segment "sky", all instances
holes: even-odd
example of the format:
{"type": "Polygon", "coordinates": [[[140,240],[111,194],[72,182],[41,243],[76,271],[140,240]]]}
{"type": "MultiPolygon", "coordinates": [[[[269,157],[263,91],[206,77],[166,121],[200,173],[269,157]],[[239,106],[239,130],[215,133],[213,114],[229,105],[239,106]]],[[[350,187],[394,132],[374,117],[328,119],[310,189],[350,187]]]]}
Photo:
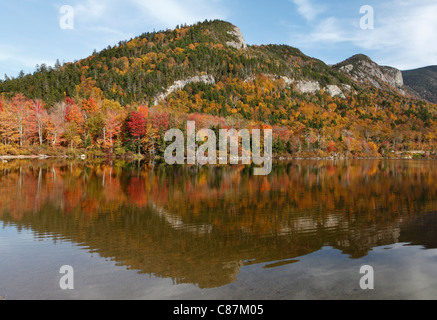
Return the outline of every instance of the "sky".
{"type": "Polygon", "coordinates": [[[27,73],[33,73],[37,65],[45,64],[53,66],[58,58],[60,62],[72,62],[90,56],[94,50],[98,51],[147,32],[173,29],[180,24],[191,24],[208,19],[219,19],[228,21],[239,27],[249,45],[274,44],[284,44],[298,48],[305,54],[331,64],[340,62],[355,54],[363,53],[379,64],[406,70],[437,64],[437,0],[431,0],[329,0],[150,0],[0,0],[0,80],[6,75],[16,77],[21,70],[27,73]]]}

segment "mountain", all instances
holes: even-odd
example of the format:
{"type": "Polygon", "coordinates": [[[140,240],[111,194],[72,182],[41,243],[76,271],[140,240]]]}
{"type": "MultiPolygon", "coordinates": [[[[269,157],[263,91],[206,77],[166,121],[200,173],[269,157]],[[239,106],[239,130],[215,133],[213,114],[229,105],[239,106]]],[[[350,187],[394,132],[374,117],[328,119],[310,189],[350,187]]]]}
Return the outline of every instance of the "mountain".
{"type": "Polygon", "coordinates": [[[362,54],[358,54],[334,66],[334,68],[349,76],[354,80],[364,84],[369,84],[379,89],[392,90],[405,94],[403,76],[401,71],[395,68],[386,66],[381,66],[374,62],[369,57],[362,54]]]}
{"type": "Polygon", "coordinates": [[[392,67],[378,65],[367,56],[362,54],[358,54],[332,67],[362,84],[368,84],[379,89],[391,91],[399,93],[403,95],[410,95],[420,99],[428,101],[432,103],[437,103],[437,66],[432,66],[411,70],[402,71],[392,67]]]}
{"type": "Polygon", "coordinates": [[[413,70],[408,70],[402,72],[405,84],[408,89],[411,93],[416,95],[421,98],[430,102],[437,104],[437,66],[431,66],[413,70]]]}
{"type": "Polygon", "coordinates": [[[288,86],[292,86],[301,93],[315,93],[322,90],[330,95],[344,98],[351,93],[364,89],[368,85],[377,89],[391,91],[402,95],[406,95],[402,72],[392,67],[380,66],[364,55],[359,54],[331,67],[319,60],[306,56],[299,49],[284,45],[248,46],[239,28],[225,21],[215,20],[202,22],[192,26],[178,26],[174,29],[161,32],[146,33],[128,41],[121,41],[115,45],[74,63],[68,63],[62,66],[58,62],[54,68],[44,65],[38,66],[33,74],[25,75],[21,73],[18,78],[0,82],[0,92],[11,95],[20,92],[33,99],[42,99],[51,105],[62,100],[66,96],[72,97],[80,91],[92,87],[98,88],[104,97],[125,104],[145,102],[154,105],[171,94],[191,83],[215,84],[229,77],[234,77],[246,81],[262,74],[274,78],[282,78],[288,86]]]}
{"type": "Polygon", "coordinates": [[[11,145],[28,146],[49,144],[71,149],[124,153],[164,152],[163,133],[170,127],[183,127],[184,121],[195,119],[200,126],[212,128],[272,127],[274,135],[274,152],[279,155],[307,156],[373,156],[401,154],[411,150],[434,152],[437,141],[437,106],[415,96],[404,86],[402,72],[394,68],[380,66],[364,55],[356,55],[334,66],[329,66],[320,60],[307,56],[298,49],[285,45],[248,45],[240,29],[228,22],[215,20],[158,32],[149,32],[94,53],[85,59],[52,67],[38,66],[34,73],[0,82],[0,154],[11,152],[11,145]],[[41,100],[49,116],[42,124],[40,103],[35,100],[41,100]],[[22,117],[14,117],[18,111],[23,113],[22,117]]]}
{"type": "Polygon", "coordinates": [[[92,85],[100,89],[106,98],[113,99],[125,104],[147,100],[151,104],[156,98],[168,95],[167,90],[174,85],[178,88],[188,80],[204,75],[218,83],[229,76],[245,80],[253,78],[260,74],[282,77],[289,84],[293,83],[304,92],[314,92],[326,88],[334,94],[342,95],[344,88],[353,85],[350,80],[321,61],[306,56],[298,49],[283,45],[247,46],[241,31],[235,26],[227,22],[215,20],[202,22],[192,26],[184,26],[162,32],[146,33],[136,38],[120,42],[117,46],[110,47],[85,59],[63,65],[58,64],[53,68],[42,65],[31,75],[22,75],[18,78],[0,83],[0,92],[9,93],[20,92],[33,99],[39,98],[53,104],[63,99],[64,95],[73,96],[77,91],[77,86],[92,85]]]}

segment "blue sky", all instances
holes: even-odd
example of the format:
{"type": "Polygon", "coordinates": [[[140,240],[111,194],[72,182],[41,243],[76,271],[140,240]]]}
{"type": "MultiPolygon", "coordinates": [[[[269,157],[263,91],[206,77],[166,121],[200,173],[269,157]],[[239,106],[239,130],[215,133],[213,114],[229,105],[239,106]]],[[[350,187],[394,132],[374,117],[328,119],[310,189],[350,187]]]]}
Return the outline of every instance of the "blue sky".
{"type": "Polygon", "coordinates": [[[241,29],[248,44],[286,44],[298,48],[308,55],[320,59],[329,64],[337,63],[357,53],[364,53],[380,64],[392,66],[404,70],[437,64],[437,0],[417,0],[413,1],[395,0],[380,1],[368,0],[275,0],[271,1],[251,0],[70,0],[0,0],[0,79],[5,73],[15,77],[21,69],[26,73],[33,72],[37,64],[53,65],[57,59],[63,62],[78,60],[106,47],[153,30],[173,29],[176,25],[184,23],[190,24],[207,19],[221,19],[231,22],[241,29]],[[74,29],[70,30],[61,28],[60,23],[62,16],[60,8],[65,5],[73,7],[74,29]],[[372,6],[374,13],[374,29],[362,29],[359,24],[365,14],[360,13],[360,8],[365,5],[372,6]]]}

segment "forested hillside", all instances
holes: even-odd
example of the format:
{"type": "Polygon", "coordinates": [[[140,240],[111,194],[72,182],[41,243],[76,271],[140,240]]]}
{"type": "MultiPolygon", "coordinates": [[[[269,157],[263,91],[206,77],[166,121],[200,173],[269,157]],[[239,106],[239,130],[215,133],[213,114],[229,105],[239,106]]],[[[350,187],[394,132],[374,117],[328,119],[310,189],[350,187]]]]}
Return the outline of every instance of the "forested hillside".
{"type": "Polygon", "coordinates": [[[308,57],[297,49],[283,45],[246,46],[233,24],[216,20],[199,23],[193,26],[178,26],[173,30],[148,33],[106,49],[82,60],[53,67],[39,66],[34,73],[0,82],[0,155],[29,153],[57,154],[124,155],[130,153],[140,153],[144,155],[162,155],[166,145],[163,141],[163,134],[170,128],[184,128],[187,120],[195,120],[198,128],[273,128],[275,155],[301,157],[356,156],[389,156],[416,151],[425,151],[430,156],[435,150],[437,122],[436,105],[380,87],[360,82],[319,60],[308,57]]]}
{"type": "Polygon", "coordinates": [[[424,99],[433,103],[437,103],[437,66],[428,66],[430,67],[419,68],[419,69],[403,71],[403,75],[406,85],[412,93],[424,99]]]}

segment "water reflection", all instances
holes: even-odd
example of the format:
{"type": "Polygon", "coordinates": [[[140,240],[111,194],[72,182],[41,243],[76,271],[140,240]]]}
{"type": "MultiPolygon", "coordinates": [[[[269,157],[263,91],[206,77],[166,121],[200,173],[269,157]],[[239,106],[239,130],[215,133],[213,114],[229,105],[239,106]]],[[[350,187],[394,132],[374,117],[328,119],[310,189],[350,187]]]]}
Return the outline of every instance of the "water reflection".
{"type": "Polygon", "coordinates": [[[320,250],[327,245],[340,250],[354,259],[366,256],[372,248],[404,242],[423,246],[428,249],[437,248],[437,214],[435,214],[437,194],[437,168],[434,162],[416,161],[300,161],[276,164],[271,175],[264,177],[252,176],[253,169],[245,166],[223,167],[172,167],[157,164],[114,162],[79,163],[53,160],[37,162],[17,161],[0,165],[0,219],[5,225],[32,230],[36,237],[68,241],[138,272],[171,279],[176,283],[191,283],[203,288],[215,288],[234,282],[243,266],[262,263],[269,269],[296,263],[298,258],[320,250]]]}

